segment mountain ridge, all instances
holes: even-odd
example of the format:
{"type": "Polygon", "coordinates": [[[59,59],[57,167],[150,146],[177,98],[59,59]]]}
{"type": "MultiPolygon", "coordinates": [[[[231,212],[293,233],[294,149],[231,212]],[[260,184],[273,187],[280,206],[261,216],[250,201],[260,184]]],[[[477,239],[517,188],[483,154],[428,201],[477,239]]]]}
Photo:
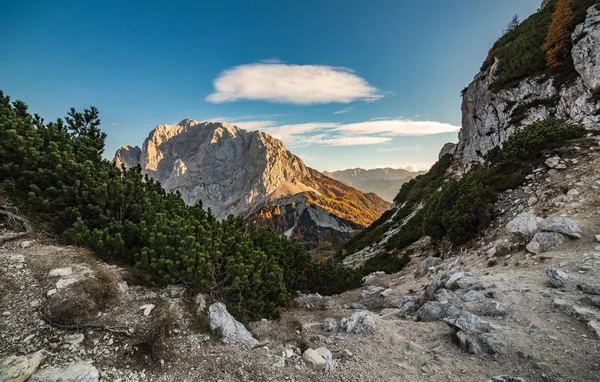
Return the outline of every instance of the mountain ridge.
{"type": "Polygon", "coordinates": [[[180,193],[186,203],[191,205],[201,200],[204,207],[210,208],[217,218],[224,219],[231,214],[274,228],[280,232],[287,231],[295,226],[298,236],[305,236],[311,224],[321,228],[310,234],[311,242],[317,242],[327,229],[333,228],[341,236],[348,236],[350,232],[368,225],[387,209],[389,204],[375,194],[361,192],[340,182],[327,177],[318,171],[306,166],[301,159],[290,152],[280,140],[260,131],[248,131],[227,123],[199,122],[188,118],[176,124],[156,126],[148,135],[141,148],[124,146],[117,150],[114,161],[117,166],[131,167],[139,164],[143,173],[160,182],[167,191],[180,193]],[[296,211],[294,219],[284,219],[288,224],[274,224],[271,219],[278,219],[271,214],[269,219],[255,217],[262,209],[271,205],[283,206],[290,203],[301,203],[302,211],[296,210],[296,204],[291,209],[296,211]],[[303,230],[297,220],[309,205],[313,216],[324,216],[323,211],[341,220],[333,227],[323,221],[313,221],[303,230]],[[288,197],[301,194],[303,198],[290,202],[288,197]]]}
{"type": "Polygon", "coordinates": [[[385,200],[389,201],[393,200],[398,191],[403,184],[413,178],[421,174],[425,173],[425,171],[411,171],[403,168],[397,169],[389,167],[381,168],[365,169],[359,167],[342,170],[332,171],[323,171],[325,175],[365,192],[373,192],[381,197],[385,200]]]}

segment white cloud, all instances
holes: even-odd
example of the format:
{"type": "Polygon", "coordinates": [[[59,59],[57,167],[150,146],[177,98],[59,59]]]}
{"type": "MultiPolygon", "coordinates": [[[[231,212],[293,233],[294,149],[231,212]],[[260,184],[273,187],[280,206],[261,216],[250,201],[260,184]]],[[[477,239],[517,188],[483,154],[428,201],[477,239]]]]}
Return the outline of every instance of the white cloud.
{"type": "Polygon", "coordinates": [[[351,70],[346,68],[320,65],[291,65],[269,61],[258,63],[242,65],[225,70],[214,81],[215,92],[206,97],[207,101],[215,103],[231,102],[244,99],[249,100],[260,100],[279,103],[306,104],[345,103],[356,101],[372,101],[382,97],[381,92],[351,70]]]}
{"type": "Polygon", "coordinates": [[[323,145],[334,146],[346,146],[369,145],[373,145],[385,143],[390,142],[393,138],[385,137],[361,136],[357,136],[353,137],[342,137],[327,139],[322,139],[314,143],[323,145]]]}
{"type": "Polygon", "coordinates": [[[332,113],[336,115],[347,113],[353,110],[353,107],[346,107],[342,109],[334,112],[332,113]]]}
{"type": "Polygon", "coordinates": [[[421,151],[422,149],[423,148],[419,145],[415,145],[417,146],[407,146],[391,148],[386,148],[378,149],[375,151],[382,152],[388,152],[407,151],[421,151]]]}
{"type": "Polygon", "coordinates": [[[347,133],[358,134],[364,133],[373,134],[380,134],[388,136],[420,136],[456,132],[460,130],[460,126],[456,126],[446,123],[431,121],[414,121],[406,119],[389,119],[387,120],[373,120],[365,122],[341,125],[336,128],[336,131],[347,133]]]}
{"type": "Polygon", "coordinates": [[[311,122],[310,123],[298,124],[293,124],[283,125],[275,127],[271,127],[263,130],[265,132],[281,140],[285,140],[290,138],[294,136],[307,134],[313,132],[324,129],[332,129],[339,125],[337,123],[311,122]]]}

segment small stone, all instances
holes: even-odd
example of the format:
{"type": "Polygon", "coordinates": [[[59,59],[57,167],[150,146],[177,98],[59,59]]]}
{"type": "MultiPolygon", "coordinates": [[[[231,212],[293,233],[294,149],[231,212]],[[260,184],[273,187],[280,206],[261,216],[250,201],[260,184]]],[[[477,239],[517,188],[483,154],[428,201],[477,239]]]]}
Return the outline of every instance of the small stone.
{"type": "Polygon", "coordinates": [[[196,311],[198,315],[199,315],[205,311],[207,306],[207,295],[200,293],[198,294],[197,294],[194,300],[195,303],[197,307],[196,311]]]}
{"type": "Polygon", "coordinates": [[[380,293],[380,296],[384,298],[388,297],[392,292],[394,290],[391,288],[389,288],[380,293]]]}
{"type": "Polygon", "coordinates": [[[542,229],[543,231],[552,232],[557,232],[576,239],[582,237],[582,233],[580,227],[572,219],[563,217],[556,217],[547,221],[544,225],[542,229]]]}
{"type": "Polygon", "coordinates": [[[518,377],[507,376],[503,375],[504,376],[498,376],[492,377],[487,381],[490,382],[526,382],[525,379],[518,377]]]}
{"type": "Polygon", "coordinates": [[[466,302],[484,301],[486,298],[484,294],[480,292],[474,290],[470,290],[462,296],[462,299],[466,302]]]}
{"type": "MultiPolygon", "coordinates": [[[[600,234],[596,235],[595,234],[595,238],[597,242],[600,242],[600,234]]],[[[596,250],[600,250],[600,249],[597,249],[600,247],[596,247],[596,250]]]]}
{"type": "Polygon", "coordinates": [[[351,309],[358,310],[364,310],[368,308],[364,305],[359,303],[352,303],[350,306],[351,309]]]}
{"type": "Polygon", "coordinates": [[[555,288],[559,288],[563,287],[565,282],[568,278],[568,274],[563,271],[557,269],[552,267],[548,267],[546,271],[547,278],[550,285],[555,288]]]}
{"type": "Polygon", "coordinates": [[[334,367],[333,355],[332,354],[326,347],[321,347],[315,350],[322,357],[326,360],[325,371],[332,371],[334,367]]]}
{"type": "Polygon", "coordinates": [[[554,232],[537,232],[534,236],[530,243],[526,244],[526,248],[530,253],[539,254],[545,252],[562,244],[565,240],[564,236],[560,233],[554,232]]]}
{"type": "Polygon", "coordinates": [[[143,316],[149,316],[152,311],[155,307],[155,305],[153,304],[147,304],[140,306],[139,310],[144,310],[143,314],[145,315],[143,316]]]}
{"type": "Polygon", "coordinates": [[[311,348],[305,350],[302,356],[303,360],[310,366],[315,369],[325,369],[327,363],[326,359],[321,356],[317,351],[311,348]]]}
{"type": "Polygon", "coordinates": [[[173,285],[168,285],[166,289],[168,294],[172,298],[181,298],[184,294],[186,290],[186,289],[183,285],[171,284],[173,285]]]}
{"type": "Polygon", "coordinates": [[[62,343],[64,344],[73,345],[77,345],[84,341],[85,337],[86,336],[82,333],[78,333],[76,334],[68,335],[63,338],[62,343]]]}
{"type": "Polygon", "coordinates": [[[443,318],[445,314],[445,308],[442,303],[429,301],[419,308],[417,312],[417,315],[420,321],[427,322],[431,322],[436,321],[443,318]]]}
{"type": "Polygon", "coordinates": [[[48,276],[51,277],[60,277],[72,275],[73,271],[72,267],[67,267],[65,268],[57,268],[50,271],[49,270],[48,276]]]}
{"type": "Polygon", "coordinates": [[[581,290],[583,292],[588,294],[599,295],[600,295],[600,283],[582,283],[577,285],[577,288],[581,290]]]}
{"type": "Polygon", "coordinates": [[[57,293],[57,289],[52,289],[48,290],[46,294],[47,296],[48,297],[49,297],[57,293]]]}
{"type": "Polygon", "coordinates": [[[20,243],[20,247],[23,249],[26,249],[32,246],[35,242],[35,240],[25,240],[20,243]]]}
{"type": "Polygon", "coordinates": [[[421,274],[423,275],[429,272],[430,268],[434,267],[440,264],[442,260],[442,259],[438,257],[429,256],[421,263],[420,270],[421,274]]]}
{"type": "Polygon", "coordinates": [[[375,329],[375,319],[372,313],[368,311],[360,311],[353,314],[341,320],[340,327],[348,333],[360,334],[367,333],[374,333],[375,329]]]}
{"type": "Polygon", "coordinates": [[[338,324],[336,319],[332,318],[325,318],[323,322],[323,330],[327,332],[329,332],[336,331],[338,327],[338,324]]]}
{"type": "Polygon", "coordinates": [[[543,163],[547,166],[547,167],[552,169],[557,167],[559,165],[561,158],[557,156],[549,158],[543,163]]]}

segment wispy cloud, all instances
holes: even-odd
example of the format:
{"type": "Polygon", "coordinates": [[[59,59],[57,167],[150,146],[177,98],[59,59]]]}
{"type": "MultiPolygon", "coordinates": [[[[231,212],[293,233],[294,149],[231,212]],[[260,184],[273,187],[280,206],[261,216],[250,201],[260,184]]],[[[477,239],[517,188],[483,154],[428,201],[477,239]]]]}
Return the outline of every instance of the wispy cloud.
{"type": "Polygon", "coordinates": [[[353,110],[353,107],[346,107],[342,109],[334,112],[332,113],[336,115],[347,113],[353,110]]]}
{"type": "Polygon", "coordinates": [[[433,121],[414,121],[406,119],[389,119],[387,120],[374,120],[363,122],[341,125],[336,128],[337,131],[356,134],[366,133],[371,134],[380,134],[388,136],[420,136],[456,132],[461,128],[457,126],[446,123],[433,121]]]}
{"type": "Polygon", "coordinates": [[[418,151],[422,150],[422,146],[418,145],[414,146],[407,146],[391,148],[381,148],[376,150],[376,151],[381,152],[389,152],[408,151],[418,151]]]}
{"type": "Polygon", "coordinates": [[[353,137],[342,137],[327,139],[322,139],[314,143],[323,145],[332,146],[348,146],[371,145],[375,145],[390,142],[393,138],[385,137],[363,136],[357,136],[353,137]]]}
{"type": "Polygon", "coordinates": [[[306,104],[347,103],[355,101],[372,101],[383,97],[380,91],[348,68],[319,65],[292,65],[276,62],[269,61],[237,66],[223,71],[214,81],[215,92],[206,97],[207,101],[215,103],[233,102],[239,100],[260,100],[278,103],[306,104]]]}

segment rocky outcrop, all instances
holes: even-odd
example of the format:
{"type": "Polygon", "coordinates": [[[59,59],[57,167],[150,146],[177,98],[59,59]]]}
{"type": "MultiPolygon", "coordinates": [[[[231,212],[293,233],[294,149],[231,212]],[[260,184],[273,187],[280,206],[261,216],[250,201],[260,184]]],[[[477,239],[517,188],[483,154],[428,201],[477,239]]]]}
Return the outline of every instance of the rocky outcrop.
{"type": "Polygon", "coordinates": [[[598,128],[598,116],[594,115],[600,105],[590,97],[600,86],[600,10],[596,7],[591,7],[584,22],[576,27],[572,35],[574,43],[572,50],[573,62],[578,75],[574,82],[559,87],[551,77],[532,77],[521,80],[516,86],[495,91],[490,88],[495,79],[495,73],[501,63],[496,59],[492,66],[476,75],[474,81],[464,90],[462,105],[462,128],[459,133],[459,139],[454,156],[453,169],[458,172],[465,172],[474,164],[482,161],[482,156],[494,147],[501,145],[511,135],[522,127],[534,121],[554,116],[568,119],[582,124],[589,128],[598,128]],[[516,114],[520,114],[519,118],[514,118],[516,114]]]}
{"type": "Polygon", "coordinates": [[[246,344],[255,345],[259,343],[245,327],[245,326],[233,318],[223,303],[215,303],[209,307],[209,317],[211,330],[216,331],[220,333],[222,342],[229,344],[246,344]]]}
{"type": "Polygon", "coordinates": [[[186,203],[191,204],[201,201],[205,208],[210,208],[217,218],[222,219],[231,214],[247,218],[263,211],[269,216],[266,222],[256,219],[256,223],[275,228],[282,232],[291,229],[308,205],[321,208],[308,210],[307,219],[311,220],[311,227],[321,227],[322,231],[334,230],[346,234],[369,224],[388,208],[389,204],[374,194],[366,194],[327,177],[317,171],[307,167],[301,160],[286,149],[281,141],[259,131],[247,131],[225,123],[199,122],[186,118],[178,124],[157,126],[149,135],[141,149],[129,146],[120,148],[115,155],[115,164],[127,168],[139,164],[143,173],[160,182],[167,191],[180,193],[186,203]],[[282,212],[263,208],[273,205],[280,206],[291,206],[295,209],[282,212]],[[284,215],[276,222],[269,220],[278,215],[284,215]],[[296,212],[293,218],[289,216],[291,212],[296,212]]]}

